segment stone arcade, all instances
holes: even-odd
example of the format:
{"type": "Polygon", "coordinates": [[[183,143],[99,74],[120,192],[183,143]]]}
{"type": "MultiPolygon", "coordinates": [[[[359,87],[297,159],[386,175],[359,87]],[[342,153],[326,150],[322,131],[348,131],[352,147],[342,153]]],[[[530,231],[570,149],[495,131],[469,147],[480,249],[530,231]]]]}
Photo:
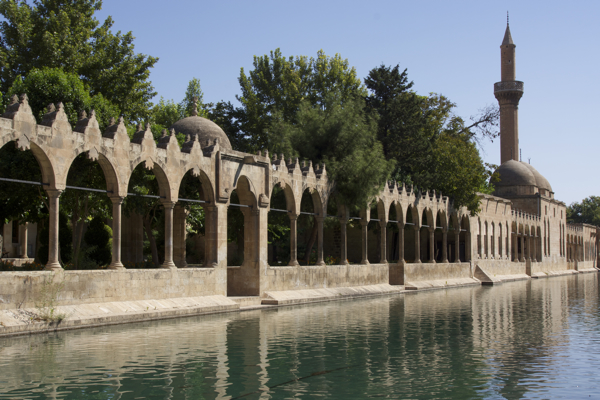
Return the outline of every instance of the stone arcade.
{"type": "MultiPolygon", "coordinates": [[[[465,208],[455,209],[451,200],[440,193],[417,191],[391,181],[376,198],[380,234],[377,263],[369,263],[369,244],[377,237],[367,231],[370,215],[367,204],[360,213],[360,247],[360,263],[350,264],[347,225],[350,215],[342,205],[337,216],[340,226],[339,265],[325,265],[324,249],[331,238],[323,224],[333,187],[324,165],[307,164],[275,155],[243,153],[233,150],[224,132],[210,120],[194,115],[177,122],[156,144],[148,127],[139,126],[131,141],[122,120],[113,120],[105,132],[101,132],[93,111],[89,115],[83,114],[74,129],[68,122],[61,103],[50,107],[41,124],[37,124],[25,95],[13,99],[0,121],[0,146],[15,145],[22,150],[30,150],[38,160],[50,206],[50,234],[48,272],[8,272],[0,274],[0,335],[48,328],[44,325],[24,324],[15,309],[35,307],[35,296],[46,278],[60,276],[64,284],[57,305],[70,308],[74,316],[62,323],[63,328],[237,309],[241,306],[264,304],[289,304],[351,296],[392,293],[404,290],[487,283],[596,270],[598,250],[598,232],[595,226],[566,223],[566,205],[555,199],[550,184],[534,167],[518,160],[518,103],[523,93],[523,83],[515,80],[515,48],[508,26],[501,46],[502,80],[493,86],[501,109],[501,179],[494,196],[481,195],[482,213],[472,217],[465,208]],[[113,203],[113,248],[110,270],[86,271],[62,271],[58,251],[58,217],[61,193],[66,189],[67,174],[74,159],[82,154],[99,163],[105,175],[107,194],[113,203]],[[139,164],[154,172],[158,182],[160,199],[165,211],[165,255],[161,270],[124,270],[121,254],[132,260],[140,257],[140,233],[130,229],[137,222],[127,221],[127,234],[123,234],[121,205],[126,196],[131,173],[139,164]],[[187,267],[185,251],[185,212],[178,206],[180,185],[185,174],[191,171],[201,185],[205,210],[204,261],[201,267],[187,267]],[[290,265],[268,265],[267,221],[273,187],[278,185],[284,190],[291,230],[290,265]],[[300,211],[300,201],[305,190],[311,194],[318,231],[316,265],[298,265],[296,223],[300,211]],[[227,213],[232,191],[237,190],[244,217],[244,261],[241,266],[228,266],[227,213]],[[398,234],[386,235],[391,210],[395,211],[398,234]],[[180,149],[173,132],[186,133],[186,141],[180,149]]],[[[14,237],[13,255],[27,257],[27,228],[7,226],[5,238],[14,237]]]]}

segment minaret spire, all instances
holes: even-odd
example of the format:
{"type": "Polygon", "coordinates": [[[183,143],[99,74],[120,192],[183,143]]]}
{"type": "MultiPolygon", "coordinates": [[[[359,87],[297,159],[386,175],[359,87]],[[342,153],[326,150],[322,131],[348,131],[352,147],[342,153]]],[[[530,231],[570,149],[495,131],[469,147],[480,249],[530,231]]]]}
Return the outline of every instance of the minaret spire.
{"type": "Polygon", "coordinates": [[[501,81],[494,84],[494,94],[499,103],[500,109],[500,131],[501,153],[501,163],[514,159],[518,161],[518,154],[514,154],[513,149],[519,149],[518,126],[518,105],[523,93],[523,82],[516,80],[515,55],[515,50],[516,46],[513,41],[509,26],[509,15],[507,11],[507,24],[505,34],[501,46],[501,81]]]}

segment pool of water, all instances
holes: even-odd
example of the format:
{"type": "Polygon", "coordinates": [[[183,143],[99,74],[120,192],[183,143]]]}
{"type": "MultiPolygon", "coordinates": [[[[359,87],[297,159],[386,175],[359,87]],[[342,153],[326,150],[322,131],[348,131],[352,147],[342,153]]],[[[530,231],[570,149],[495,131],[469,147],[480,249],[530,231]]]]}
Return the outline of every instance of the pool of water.
{"type": "Polygon", "coordinates": [[[495,399],[600,398],[600,348],[599,273],[508,283],[493,287],[474,287],[422,292],[393,296],[186,318],[38,335],[0,339],[0,399],[280,399],[293,398],[356,399],[379,398],[404,399],[495,399]]]}

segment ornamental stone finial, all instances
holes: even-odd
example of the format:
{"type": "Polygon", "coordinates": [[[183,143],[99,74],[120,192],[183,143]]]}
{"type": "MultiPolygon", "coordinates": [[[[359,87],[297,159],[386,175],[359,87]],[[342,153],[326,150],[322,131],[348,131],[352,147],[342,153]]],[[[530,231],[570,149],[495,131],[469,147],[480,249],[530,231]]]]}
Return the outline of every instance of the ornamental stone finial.
{"type": "Polygon", "coordinates": [[[55,105],[52,103],[50,103],[47,107],[47,113],[51,113],[56,111],[55,105]]]}
{"type": "Polygon", "coordinates": [[[11,98],[11,103],[10,103],[11,105],[16,104],[19,102],[19,98],[15,93],[11,98]]]}
{"type": "Polygon", "coordinates": [[[198,97],[194,96],[193,99],[193,105],[192,116],[198,116],[198,97]]]}
{"type": "Polygon", "coordinates": [[[79,120],[83,120],[87,118],[87,112],[86,114],[85,110],[82,110],[79,115],[79,120]]]}

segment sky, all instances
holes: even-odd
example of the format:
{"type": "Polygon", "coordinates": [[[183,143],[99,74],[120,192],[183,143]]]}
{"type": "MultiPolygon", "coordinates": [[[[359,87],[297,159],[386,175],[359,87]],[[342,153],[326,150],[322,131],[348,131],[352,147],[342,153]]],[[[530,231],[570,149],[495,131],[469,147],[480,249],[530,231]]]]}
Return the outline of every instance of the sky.
{"type": "MultiPolygon", "coordinates": [[[[159,97],[181,101],[190,78],[200,78],[205,102],[230,101],[238,105],[240,67],[247,72],[252,69],[253,55],[262,56],[277,48],[286,56],[315,56],[320,49],[330,56],[338,53],[356,68],[359,77],[365,78],[370,70],[382,64],[406,68],[414,90],[423,95],[434,92],[442,94],[457,104],[456,113],[467,120],[486,105],[497,104],[493,94],[493,84],[500,80],[500,47],[506,27],[506,12],[510,11],[510,28],[516,47],[516,78],[525,82],[525,92],[519,104],[519,137],[523,161],[529,162],[550,181],[556,198],[568,204],[592,195],[600,195],[600,180],[596,157],[600,146],[599,124],[594,117],[600,108],[598,75],[600,26],[600,2],[594,1],[451,1],[277,1],[117,0],[104,0],[103,9],[95,15],[102,22],[109,14],[114,20],[113,31],[133,32],[135,51],[160,58],[150,76],[159,97]]],[[[481,151],[484,162],[500,164],[499,140],[485,143],[481,151]]]]}

